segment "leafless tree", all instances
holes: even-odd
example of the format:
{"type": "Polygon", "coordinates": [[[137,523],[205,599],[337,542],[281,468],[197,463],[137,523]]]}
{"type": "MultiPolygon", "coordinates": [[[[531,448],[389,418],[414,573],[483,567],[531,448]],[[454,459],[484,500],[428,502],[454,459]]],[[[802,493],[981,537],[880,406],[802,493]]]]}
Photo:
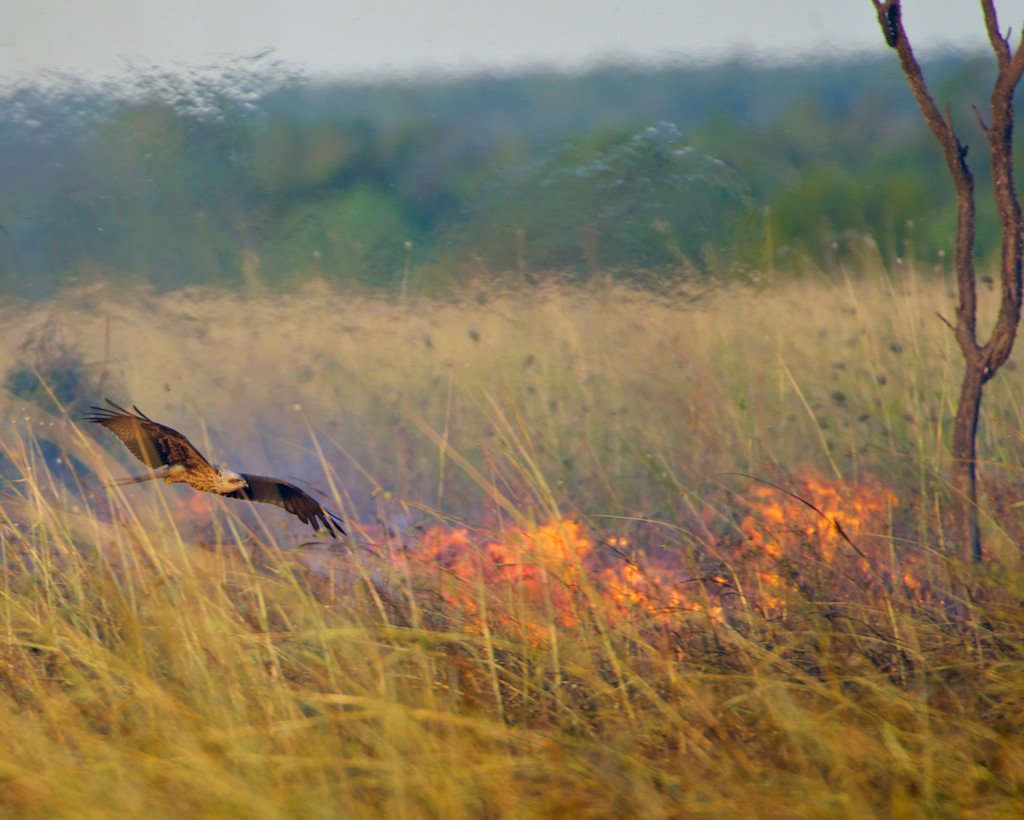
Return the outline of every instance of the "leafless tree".
{"type": "Polygon", "coordinates": [[[941,112],[930,93],[904,28],[900,0],[872,0],[887,44],[897,52],[901,67],[927,124],[939,142],[957,194],[957,223],[955,265],[958,293],[955,323],[950,323],[966,364],[952,436],[952,484],[959,497],[957,506],[963,559],[969,563],[982,560],[977,499],[976,439],[983,387],[1007,360],[1014,345],[1021,314],[1022,289],[1022,216],[1014,181],[1013,147],[1014,93],[1024,71],[1024,36],[1014,50],[1008,34],[1002,34],[993,0],[980,0],[990,46],[996,57],[997,72],[987,116],[975,108],[976,115],[989,144],[989,158],[1001,235],[1000,303],[997,320],[987,341],[979,341],[977,329],[978,304],[976,271],[974,267],[975,207],[974,179],[967,163],[968,147],[957,137],[949,105],[941,112]]]}

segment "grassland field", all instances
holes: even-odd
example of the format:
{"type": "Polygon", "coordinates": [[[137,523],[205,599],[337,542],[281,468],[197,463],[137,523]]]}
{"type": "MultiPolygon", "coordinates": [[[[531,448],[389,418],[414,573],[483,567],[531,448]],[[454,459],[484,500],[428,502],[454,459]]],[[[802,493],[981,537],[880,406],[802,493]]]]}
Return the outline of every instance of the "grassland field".
{"type": "Polygon", "coordinates": [[[980,434],[985,565],[965,568],[952,559],[948,446],[961,366],[954,339],[937,314],[950,315],[955,301],[943,275],[869,260],[850,276],[654,292],[619,284],[473,283],[449,298],[376,296],[311,282],[290,294],[100,287],[0,307],[0,372],[40,375],[35,391],[0,392],[0,741],[0,811],[26,816],[709,817],[1020,816],[1024,811],[1024,472],[1024,389],[1018,354],[987,388],[980,434]],[[183,432],[218,463],[302,482],[346,516],[350,536],[332,544],[285,514],[156,484],[107,489],[108,479],[140,471],[112,436],[76,420],[106,395],[183,432]]]}

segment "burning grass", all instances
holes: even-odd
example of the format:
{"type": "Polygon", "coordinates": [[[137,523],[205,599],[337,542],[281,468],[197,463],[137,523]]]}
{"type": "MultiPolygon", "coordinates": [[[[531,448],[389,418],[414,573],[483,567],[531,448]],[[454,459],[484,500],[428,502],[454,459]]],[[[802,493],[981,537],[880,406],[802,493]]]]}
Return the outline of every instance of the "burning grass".
{"type": "Polygon", "coordinates": [[[956,565],[944,540],[943,424],[956,384],[941,324],[928,317],[943,299],[940,284],[850,285],[831,315],[809,309],[827,296],[810,288],[709,296],[700,306],[623,290],[540,289],[527,297],[493,292],[457,305],[392,303],[316,290],[288,302],[213,294],[88,294],[9,318],[0,333],[13,335],[57,315],[70,349],[149,413],[183,430],[217,458],[255,471],[283,463],[312,478],[351,522],[349,539],[313,542],[282,515],[162,485],[103,490],[103,480],[122,473],[84,429],[8,398],[0,502],[0,807],[24,814],[385,815],[858,816],[877,814],[1019,814],[1024,806],[1024,586],[1013,494],[1020,406],[1004,381],[986,406],[991,563],[975,572],[956,565]],[[864,307],[885,300],[900,320],[887,320],[864,307]]]}

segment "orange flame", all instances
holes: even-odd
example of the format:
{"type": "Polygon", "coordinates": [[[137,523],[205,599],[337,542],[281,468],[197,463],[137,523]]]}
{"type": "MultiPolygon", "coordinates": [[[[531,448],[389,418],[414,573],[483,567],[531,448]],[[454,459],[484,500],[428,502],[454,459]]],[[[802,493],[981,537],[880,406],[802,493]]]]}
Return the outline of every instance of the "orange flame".
{"type": "Polygon", "coordinates": [[[817,581],[853,583],[850,595],[874,595],[889,585],[923,597],[928,592],[919,575],[920,564],[910,555],[893,568],[891,539],[887,538],[897,497],[887,486],[872,478],[845,483],[809,470],[789,483],[793,495],[763,485],[752,488],[745,496],[748,512],[738,526],[743,540],[720,536],[709,550],[683,563],[683,554],[662,551],[647,555],[625,534],[605,535],[598,543],[583,524],[574,520],[551,520],[533,528],[514,527],[492,532],[462,528],[433,527],[394,560],[412,562],[438,575],[434,588],[447,612],[458,615],[464,628],[516,634],[539,646],[551,640],[553,627],[575,628],[588,623],[655,625],[673,632],[683,628],[693,615],[712,625],[722,624],[737,606],[750,607],[768,618],[788,618],[790,603],[817,581]],[[698,577],[686,565],[730,567],[728,573],[713,569],[698,577]]]}
{"type": "Polygon", "coordinates": [[[837,548],[843,539],[840,530],[852,538],[863,530],[886,531],[889,511],[898,504],[898,499],[892,491],[873,478],[851,484],[812,473],[795,481],[796,489],[789,495],[773,487],[759,486],[753,490],[749,501],[752,511],[740,524],[740,528],[752,544],[776,559],[787,553],[795,540],[813,543],[819,547],[826,562],[831,561],[837,548]],[[805,499],[816,507],[819,513],[794,496],[805,499]]]}
{"type": "MultiPolygon", "coordinates": [[[[621,627],[659,629],[663,634],[676,635],[693,623],[721,625],[742,610],[775,620],[795,616],[794,602],[806,601],[810,595],[870,601],[896,590],[925,602],[933,594],[928,563],[920,553],[896,556],[896,544],[889,536],[897,496],[874,477],[844,482],[808,469],[784,483],[790,492],[763,485],[752,486],[738,501],[747,508],[734,533],[713,535],[717,511],[700,515],[709,542],[697,551],[672,550],[658,524],[631,523],[627,532],[592,535],[584,523],[571,519],[550,520],[533,527],[509,527],[497,530],[436,526],[389,555],[392,563],[428,582],[415,588],[439,605],[438,616],[455,618],[459,627],[482,633],[485,629],[542,646],[553,639],[556,628],[621,627]],[[648,543],[659,543],[659,550],[644,549],[648,543]]],[[[199,493],[167,496],[175,514],[196,527],[212,527],[216,502],[199,493]]],[[[383,529],[369,538],[386,539],[383,529]]]]}

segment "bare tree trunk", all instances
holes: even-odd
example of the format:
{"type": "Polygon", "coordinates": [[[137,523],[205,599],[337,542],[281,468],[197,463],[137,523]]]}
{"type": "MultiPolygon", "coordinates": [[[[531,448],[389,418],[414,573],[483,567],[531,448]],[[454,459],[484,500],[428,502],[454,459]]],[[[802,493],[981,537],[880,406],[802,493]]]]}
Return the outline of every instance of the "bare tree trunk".
{"type": "Polygon", "coordinates": [[[977,290],[974,257],[975,210],[973,178],[966,161],[969,148],[958,140],[948,105],[943,115],[929,92],[903,26],[901,0],[872,0],[887,44],[897,51],[903,72],[928,125],[939,142],[957,194],[957,226],[955,264],[958,287],[958,300],[954,332],[966,364],[952,437],[952,482],[958,496],[957,507],[962,559],[968,563],[982,560],[977,497],[977,431],[984,384],[993,377],[1012,352],[1021,315],[1022,278],[1021,271],[1023,222],[1013,176],[1013,95],[1024,71],[1024,37],[1014,52],[1000,30],[993,0],[981,0],[981,8],[991,46],[997,61],[997,75],[990,101],[988,125],[979,111],[976,115],[989,143],[993,185],[1001,232],[1001,298],[998,318],[989,340],[982,345],[977,338],[977,290]]]}
{"type": "Polygon", "coordinates": [[[983,389],[982,372],[975,366],[968,364],[965,370],[954,426],[952,442],[952,484],[957,495],[960,508],[958,534],[961,539],[961,557],[966,562],[978,562],[982,559],[977,498],[976,449],[977,430],[983,389]]]}

